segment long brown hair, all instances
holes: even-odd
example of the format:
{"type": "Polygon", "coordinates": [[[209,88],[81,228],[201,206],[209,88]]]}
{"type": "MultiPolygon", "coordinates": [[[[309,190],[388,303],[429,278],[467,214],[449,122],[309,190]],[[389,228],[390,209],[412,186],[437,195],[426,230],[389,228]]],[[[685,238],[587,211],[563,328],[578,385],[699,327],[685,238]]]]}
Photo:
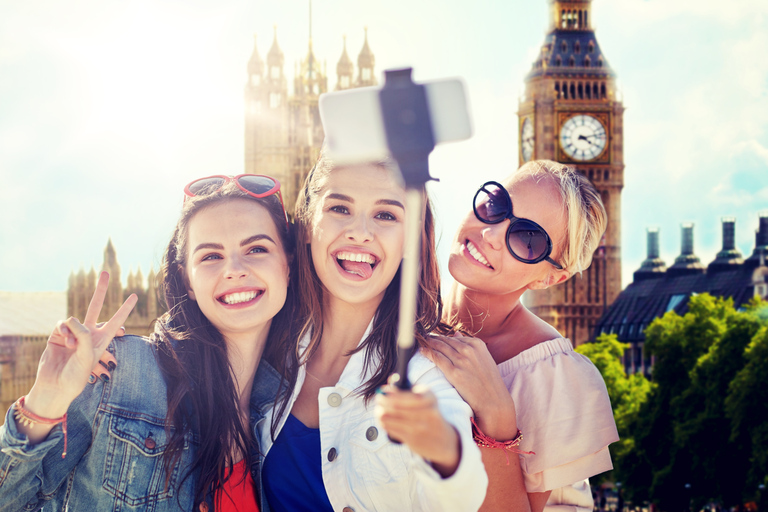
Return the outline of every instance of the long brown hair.
{"type": "MultiPolygon", "coordinates": [[[[290,293],[296,295],[296,316],[292,326],[289,342],[294,344],[284,350],[286,363],[282,366],[291,388],[295,385],[299,365],[306,363],[317,349],[323,334],[323,294],[327,293],[315,270],[310,249],[311,229],[318,199],[325,187],[330,173],[338,166],[322,152],[318,161],[308,175],[297,199],[295,212],[296,234],[296,279],[292,280],[290,293]],[[299,341],[310,332],[310,343],[304,352],[300,353],[299,341]]],[[[351,354],[361,351],[365,351],[364,372],[374,369],[372,377],[357,390],[367,401],[371,399],[378,387],[386,383],[388,376],[395,371],[397,360],[396,340],[398,323],[401,267],[387,288],[375,315],[370,335],[351,354]]],[[[421,266],[419,276],[415,329],[416,347],[426,346],[426,338],[432,331],[450,335],[451,329],[442,322],[442,306],[439,271],[435,247],[435,222],[430,200],[423,190],[426,201],[423,228],[421,232],[421,266]]],[[[290,396],[285,396],[278,404],[272,425],[272,435],[274,439],[278,419],[284,415],[290,396]]],[[[393,172],[395,166],[388,161],[366,163],[393,172]]]]}
{"type": "MultiPolygon", "coordinates": [[[[196,476],[194,500],[196,505],[204,501],[207,493],[217,491],[229,477],[229,469],[235,464],[231,454],[233,448],[244,455],[246,467],[251,467],[250,446],[252,436],[242,424],[236,384],[229,361],[225,340],[200,309],[197,302],[188,298],[186,268],[188,253],[188,230],[191,219],[203,209],[232,200],[251,200],[266,208],[280,236],[284,250],[291,261],[293,239],[286,226],[282,206],[275,195],[260,199],[245,194],[231,182],[222,187],[218,192],[187,199],[171,240],[165,252],[161,272],[162,279],[160,291],[169,310],[156,322],[152,342],[157,345],[158,364],[167,384],[167,411],[166,426],[170,437],[168,446],[163,455],[167,486],[173,468],[179,461],[190,436],[198,440],[193,461],[182,482],[192,475],[196,476]]],[[[287,335],[291,306],[290,294],[283,308],[272,320],[265,354],[271,345],[284,346],[285,342],[279,339],[287,335]]]]}

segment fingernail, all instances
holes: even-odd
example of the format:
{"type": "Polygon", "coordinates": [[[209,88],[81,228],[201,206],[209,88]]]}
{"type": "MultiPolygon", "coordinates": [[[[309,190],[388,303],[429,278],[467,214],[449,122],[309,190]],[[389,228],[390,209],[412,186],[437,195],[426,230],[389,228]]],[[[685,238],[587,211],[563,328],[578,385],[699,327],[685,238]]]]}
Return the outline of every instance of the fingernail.
{"type": "Polygon", "coordinates": [[[109,369],[109,368],[108,364],[103,361],[99,360],[99,364],[105,368],[109,369]]]}
{"type": "Polygon", "coordinates": [[[101,376],[103,381],[105,382],[109,382],[110,380],[110,379],[109,375],[105,374],[102,374],[101,376]]]}
{"type": "Polygon", "coordinates": [[[114,371],[116,367],[116,366],[115,362],[111,361],[108,362],[108,366],[110,370],[110,371],[114,371]]]}
{"type": "Polygon", "coordinates": [[[96,378],[96,376],[92,374],[90,374],[88,379],[89,383],[93,384],[95,382],[96,378]]]}

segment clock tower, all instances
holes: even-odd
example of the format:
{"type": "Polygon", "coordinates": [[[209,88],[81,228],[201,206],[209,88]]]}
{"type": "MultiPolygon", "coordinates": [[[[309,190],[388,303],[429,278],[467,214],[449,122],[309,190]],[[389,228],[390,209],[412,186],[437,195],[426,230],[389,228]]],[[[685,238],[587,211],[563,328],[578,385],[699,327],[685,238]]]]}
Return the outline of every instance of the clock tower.
{"type": "Polygon", "coordinates": [[[525,80],[525,93],[519,104],[519,164],[535,159],[549,159],[572,166],[589,178],[601,194],[608,216],[608,225],[603,244],[596,253],[589,269],[558,286],[526,293],[525,304],[537,315],[553,325],[576,345],[587,341],[604,310],[617,296],[621,288],[620,227],[620,196],[623,185],[623,105],[617,94],[616,78],[598,44],[592,25],[592,0],[549,0],[551,14],[549,31],[538,56],[525,80]]]}

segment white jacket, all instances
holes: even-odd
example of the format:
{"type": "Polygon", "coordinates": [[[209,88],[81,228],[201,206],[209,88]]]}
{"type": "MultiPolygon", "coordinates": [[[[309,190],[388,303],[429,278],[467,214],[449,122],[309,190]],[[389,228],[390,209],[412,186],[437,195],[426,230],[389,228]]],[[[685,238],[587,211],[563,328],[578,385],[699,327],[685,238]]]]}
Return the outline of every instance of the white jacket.
{"type": "MultiPolygon", "coordinates": [[[[488,481],[479,450],[472,438],[470,419],[472,411],[433,363],[419,353],[411,359],[408,369],[409,379],[412,384],[426,385],[437,397],[439,410],[444,418],[457,429],[461,442],[461,461],[455,473],[445,480],[421,457],[413,453],[404,445],[392,444],[384,430],[375,420],[373,400],[366,406],[362,397],[353,392],[370,377],[371,371],[363,375],[364,352],[352,355],[336,386],[320,388],[318,400],[323,479],[327,493],[334,510],[338,512],[407,511],[445,511],[468,512],[477,511],[484,500],[488,481]]],[[[261,425],[262,448],[266,456],[273,444],[270,427],[275,410],[271,409],[261,425]]],[[[306,368],[301,365],[295,388],[285,414],[280,420],[275,437],[280,432],[305,380],[306,368]]],[[[302,349],[308,342],[308,337],[302,340],[302,349]]]]}

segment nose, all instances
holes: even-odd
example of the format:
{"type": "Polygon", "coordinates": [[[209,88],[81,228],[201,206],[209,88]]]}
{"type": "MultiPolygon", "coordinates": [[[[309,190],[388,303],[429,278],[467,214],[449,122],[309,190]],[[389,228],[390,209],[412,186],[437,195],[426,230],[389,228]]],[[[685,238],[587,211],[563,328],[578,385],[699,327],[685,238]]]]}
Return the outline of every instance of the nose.
{"type": "Polygon", "coordinates": [[[495,224],[486,225],[482,231],[482,238],[492,249],[497,250],[503,249],[505,246],[506,240],[505,242],[506,235],[510,222],[509,220],[504,220],[506,221],[495,224]]]}
{"type": "Polygon", "coordinates": [[[370,220],[366,215],[361,213],[361,214],[352,216],[346,231],[346,236],[350,241],[361,242],[367,242],[373,240],[373,233],[370,224],[370,220]]]}
{"type": "Polygon", "coordinates": [[[233,257],[228,259],[225,269],[224,277],[227,279],[236,279],[244,277],[248,275],[247,267],[244,263],[241,258],[237,257],[233,257]]]}

